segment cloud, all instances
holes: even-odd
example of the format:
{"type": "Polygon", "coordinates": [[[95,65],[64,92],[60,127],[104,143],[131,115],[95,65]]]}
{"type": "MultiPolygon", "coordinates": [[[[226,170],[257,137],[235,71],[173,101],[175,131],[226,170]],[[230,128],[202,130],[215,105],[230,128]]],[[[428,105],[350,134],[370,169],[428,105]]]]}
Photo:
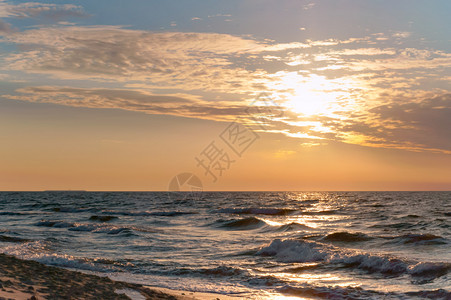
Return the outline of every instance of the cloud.
{"type": "MultiPolygon", "coordinates": [[[[358,38],[314,40],[280,43],[270,40],[256,40],[251,37],[214,33],[176,32],[155,32],[127,29],[120,26],[73,26],[66,24],[8,33],[0,40],[17,46],[18,51],[2,55],[2,70],[46,75],[59,81],[53,86],[32,86],[19,89],[16,94],[8,95],[9,99],[96,108],[115,108],[155,114],[164,114],[221,121],[242,117],[253,97],[265,90],[279,106],[275,110],[284,110],[283,116],[272,119],[270,115],[258,115],[259,123],[265,125],[263,131],[280,133],[293,138],[339,141],[367,146],[406,149],[417,151],[449,151],[448,138],[438,127],[446,125],[449,108],[429,105],[444,94],[449,80],[448,69],[451,65],[450,54],[433,49],[401,48],[397,43],[406,36],[380,33],[358,38]],[[77,88],[66,86],[55,86],[73,80],[89,80],[91,88],[77,88]],[[433,129],[428,128],[425,121],[429,116],[438,122],[433,129]],[[107,89],[112,83],[117,88],[107,89]]],[[[246,122],[252,122],[252,118],[244,117],[246,122]]]]}
{"type": "Polygon", "coordinates": [[[385,120],[393,122],[399,122],[401,126],[397,126],[392,129],[383,131],[386,135],[390,135],[390,139],[386,137],[387,140],[401,141],[406,140],[414,144],[443,150],[451,153],[451,119],[451,94],[438,95],[432,98],[423,99],[418,102],[409,102],[401,104],[394,103],[389,105],[382,105],[369,111],[375,114],[381,120],[385,120]]]}
{"type": "Polygon", "coordinates": [[[83,17],[88,15],[83,11],[81,6],[74,5],[70,4],[53,4],[33,2],[29,2],[17,4],[12,4],[3,0],[0,0],[0,18],[25,18],[42,16],[57,20],[69,17],[83,17]]]}
{"type": "MultiPolygon", "coordinates": [[[[305,53],[294,54],[318,46],[319,50],[335,46],[360,42],[364,39],[337,40],[333,39],[314,41],[283,43],[278,43],[268,40],[260,41],[250,38],[216,33],[156,32],[125,29],[119,26],[51,26],[11,33],[3,41],[21,46],[21,51],[6,56],[3,65],[4,69],[34,73],[47,74],[55,78],[72,79],[87,79],[101,81],[109,80],[119,82],[139,81],[155,88],[175,88],[189,90],[212,90],[216,91],[249,94],[258,89],[265,89],[265,82],[272,80],[265,69],[254,70],[244,67],[248,64],[238,64],[236,59],[246,61],[253,57],[260,58],[276,52],[283,53],[286,65],[295,66],[315,61],[339,60],[346,55],[357,54],[382,54],[389,50],[379,50],[375,48],[350,50],[323,55],[310,56],[305,53]],[[286,52],[292,50],[293,54],[286,52]]],[[[342,67],[337,64],[338,68],[346,67],[359,68],[351,64],[342,67]]]]}
{"type": "Polygon", "coordinates": [[[0,35],[7,33],[11,33],[13,31],[11,26],[10,24],[5,22],[1,20],[0,21],[0,35]]]}
{"type": "Polygon", "coordinates": [[[232,103],[221,103],[204,101],[197,96],[186,94],[153,94],[146,91],[125,89],[101,89],[48,86],[25,87],[17,90],[18,94],[14,95],[5,95],[6,98],[23,101],[39,103],[50,103],[76,107],[121,109],[142,112],[152,114],[166,114],[185,117],[193,117],[219,121],[229,121],[246,114],[245,110],[248,106],[232,103]]]}
{"type": "Polygon", "coordinates": [[[110,80],[122,82],[135,81],[144,82],[154,88],[175,88],[191,90],[198,89],[237,93],[251,93],[258,87],[262,88],[262,82],[267,80],[265,70],[249,70],[235,63],[237,58],[273,52],[312,47],[312,45],[297,42],[279,44],[269,41],[258,41],[248,38],[225,34],[209,33],[155,32],[125,29],[117,26],[93,26],[89,27],[69,26],[52,26],[18,32],[6,36],[5,41],[22,47],[22,51],[7,56],[4,60],[4,68],[34,73],[48,74],[56,78],[75,79],[88,79],[101,81],[110,80]]]}
{"type": "Polygon", "coordinates": [[[321,123],[317,117],[308,122],[301,122],[289,124],[288,120],[298,120],[300,117],[290,112],[281,111],[285,108],[276,105],[272,106],[257,102],[249,104],[241,102],[226,101],[222,102],[212,101],[206,101],[197,96],[186,94],[153,94],[143,90],[108,89],[80,88],[49,86],[37,86],[18,89],[14,95],[4,95],[5,98],[22,101],[37,103],[48,103],[76,107],[111,109],[120,109],[151,114],[160,114],[227,122],[239,120],[259,132],[275,133],[307,141],[323,140],[332,136],[322,132],[321,123]],[[257,115],[256,112],[264,112],[257,115]]]}
{"type": "Polygon", "coordinates": [[[211,87],[222,88],[233,88],[234,82],[239,88],[249,80],[249,73],[244,70],[230,69],[225,68],[232,63],[227,59],[228,55],[249,51],[258,46],[255,42],[228,35],[187,33],[156,33],[134,30],[128,30],[116,27],[68,27],[61,28],[49,28],[34,30],[30,30],[8,36],[8,41],[18,44],[27,45],[31,50],[12,55],[6,59],[7,68],[37,73],[45,73],[58,77],[77,79],[96,79],[102,81],[106,79],[125,82],[132,80],[140,81],[157,86],[177,86],[186,89],[207,89],[211,87]],[[224,85],[219,82],[228,82],[232,83],[224,85]]]}
{"type": "Polygon", "coordinates": [[[406,32],[398,31],[400,32],[396,32],[392,34],[393,37],[398,38],[406,38],[410,36],[411,34],[410,32],[406,32]]]}
{"type": "Polygon", "coordinates": [[[315,5],[315,3],[311,2],[313,3],[311,3],[304,5],[303,4],[303,8],[304,10],[308,10],[312,9],[315,5]]]}
{"type": "Polygon", "coordinates": [[[228,17],[232,17],[232,15],[230,14],[217,14],[213,15],[209,15],[208,18],[215,18],[220,17],[224,18],[228,17]]]}
{"type": "Polygon", "coordinates": [[[376,147],[399,148],[420,151],[430,151],[451,154],[451,133],[449,129],[451,126],[451,94],[442,94],[424,99],[415,99],[402,103],[393,103],[377,106],[369,110],[367,115],[362,115],[358,118],[335,124],[337,131],[345,141],[352,142],[352,138],[358,137],[361,139],[360,143],[369,146],[376,147]]]}
{"type": "Polygon", "coordinates": [[[360,48],[356,49],[346,49],[333,52],[336,56],[337,55],[343,56],[341,55],[350,56],[374,56],[379,55],[377,56],[384,55],[394,55],[396,54],[396,50],[392,48],[392,49],[371,48],[360,48]]]}

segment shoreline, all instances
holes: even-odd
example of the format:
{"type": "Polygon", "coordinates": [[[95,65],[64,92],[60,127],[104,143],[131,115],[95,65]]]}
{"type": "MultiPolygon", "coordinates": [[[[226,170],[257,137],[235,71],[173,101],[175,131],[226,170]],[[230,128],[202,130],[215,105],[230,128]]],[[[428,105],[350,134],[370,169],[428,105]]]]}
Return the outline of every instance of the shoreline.
{"type": "Polygon", "coordinates": [[[206,292],[195,292],[183,290],[176,290],[162,287],[145,285],[147,288],[164,293],[175,296],[180,300],[194,300],[192,299],[199,300],[232,300],[243,299],[236,296],[232,296],[214,293],[206,292]]]}
{"type": "MultiPolygon", "coordinates": [[[[138,284],[114,281],[106,277],[102,277],[45,265],[36,261],[24,260],[5,254],[0,254],[0,299],[28,300],[55,299],[133,299],[131,298],[152,299],[181,300],[184,298],[161,291],[157,288],[151,288],[138,284]]],[[[194,299],[192,297],[184,299],[194,299]]]]}
{"type": "Polygon", "coordinates": [[[75,270],[70,270],[53,266],[49,266],[32,260],[25,260],[6,254],[0,253],[0,300],[7,300],[11,299],[18,300],[65,299],[127,299],[138,300],[142,299],[185,300],[233,300],[238,298],[220,294],[201,292],[195,292],[183,290],[176,290],[155,286],[130,283],[111,279],[107,276],[100,276],[93,274],[75,270]]]}

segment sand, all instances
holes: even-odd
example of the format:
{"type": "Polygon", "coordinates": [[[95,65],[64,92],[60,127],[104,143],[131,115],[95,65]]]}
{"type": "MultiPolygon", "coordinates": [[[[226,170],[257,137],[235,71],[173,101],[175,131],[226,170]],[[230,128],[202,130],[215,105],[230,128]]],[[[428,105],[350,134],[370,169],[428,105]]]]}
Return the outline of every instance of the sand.
{"type": "Polygon", "coordinates": [[[179,300],[193,300],[191,299],[200,300],[232,300],[243,299],[242,297],[234,296],[230,296],[219,294],[214,293],[196,292],[179,290],[175,290],[164,288],[158,287],[148,286],[148,288],[165,293],[176,296],[179,300]]]}
{"type": "Polygon", "coordinates": [[[135,296],[136,299],[163,299],[178,300],[183,298],[160,291],[155,290],[136,284],[114,281],[106,277],[101,277],[97,276],[44,265],[34,261],[21,260],[9,255],[0,254],[0,300],[7,299],[21,300],[30,299],[124,299],[132,299],[126,295],[135,296]]]}
{"type": "Polygon", "coordinates": [[[107,277],[100,277],[95,275],[78,272],[45,265],[34,261],[23,260],[4,254],[0,254],[0,300],[11,299],[17,300],[66,299],[132,299],[136,300],[141,299],[152,299],[185,300],[193,299],[202,300],[223,300],[238,299],[234,297],[211,293],[205,293],[175,290],[158,287],[148,286],[111,280],[107,277]]]}

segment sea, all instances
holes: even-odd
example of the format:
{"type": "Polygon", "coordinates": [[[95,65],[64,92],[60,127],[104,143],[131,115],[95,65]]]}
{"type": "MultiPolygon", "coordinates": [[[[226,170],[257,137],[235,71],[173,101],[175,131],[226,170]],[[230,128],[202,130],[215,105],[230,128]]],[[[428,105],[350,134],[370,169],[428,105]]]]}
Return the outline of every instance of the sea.
{"type": "Polygon", "coordinates": [[[201,192],[197,193],[48,191],[44,192],[0,192],[0,252],[54,266],[107,276],[113,279],[173,289],[200,292],[210,292],[247,299],[451,299],[451,192],[201,192]]]}

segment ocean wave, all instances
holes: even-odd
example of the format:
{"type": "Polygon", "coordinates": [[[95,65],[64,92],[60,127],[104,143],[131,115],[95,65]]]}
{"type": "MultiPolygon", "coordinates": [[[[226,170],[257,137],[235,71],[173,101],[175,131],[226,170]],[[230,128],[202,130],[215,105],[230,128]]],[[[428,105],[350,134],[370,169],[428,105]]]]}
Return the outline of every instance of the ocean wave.
{"type": "Polygon", "coordinates": [[[451,263],[440,263],[422,262],[410,267],[408,273],[414,277],[419,277],[424,282],[430,281],[436,278],[443,276],[447,274],[451,271],[451,263]]]}
{"type": "Polygon", "coordinates": [[[44,264],[49,265],[60,267],[69,268],[99,272],[116,272],[121,271],[132,268],[134,264],[128,263],[122,263],[118,261],[96,258],[82,258],[76,257],[69,255],[64,255],[52,253],[53,254],[48,254],[40,253],[42,254],[28,255],[22,256],[21,258],[37,261],[44,264]]]}
{"type": "Polygon", "coordinates": [[[282,278],[278,278],[270,275],[260,276],[259,277],[258,275],[253,277],[246,280],[246,283],[251,286],[258,286],[259,288],[264,287],[264,288],[278,286],[282,285],[287,283],[287,281],[282,278]]]}
{"type": "Polygon", "coordinates": [[[119,218],[115,216],[103,215],[94,215],[89,218],[89,219],[95,221],[104,222],[106,222],[119,218]]]}
{"type": "Polygon", "coordinates": [[[351,300],[366,299],[385,299],[386,294],[381,293],[374,291],[369,290],[365,290],[359,287],[321,287],[317,286],[295,287],[288,285],[282,287],[277,289],[278,292],[287,295],[293,296],[310,298],[317,299],[347,299],[351,300]]]}
{"type": "Polygon", "coordinates": [[[240,214],[265,215],[287,215],[295,213],[298,210],[286,208],[231,208],[223,208],[225,209],[220,209],[214,212],[219,213],[240,214]]]}
{"type": "Polygon", "coordinates": [[[69,228],[73,226],[73,223],[63,221],[59,221],[41,220],[34,225],[39,226],[49,227],[60,228],[69,228]]]}
{"type": "Polygon", "coordinates": [[[321,239],[325,241],[338,242],[358,242],[372,240],[373,238],[363,233],[358,232],[354,233],[348,232],[336,232],[327,235],[321,239]]]}
{"type": "Polygon", "coordinates": [[[243,269],[236,268],[228,266],[219,266],[214,268],[183,268],[170,271],[168,272],[172,275],[191,275],[195,274],[200,275],[204,275],[210,277],[233,277],[245,275],[243,276],[249,276],[249,272],[243,269]]]}
{"type": "Polygon", "coordinates": [[[198,212],[186,211],[188,212],[182,211],[158,211],[154,212],[150,211],[119,211],[107,210],[103,210],[102,213],[105,213],[111,215],[135,216],[158,216],[171,217],[175,217],[185,215],[198,214],[198,212]]]}
{"type": "Polygon", "coordinates": [[[197,212],[191,212],[173,211],[163,211],[159,212],[152,212],[148,215],[155,216],[161,216],[170,217],[181,216],[185,215],[198,214],[197,212]]]}
{"type": "Polygon", "coordinates": [[[112,259],[102,258],[97,258],[77,257],[70,255],[57,253],[53,252],[51,245],[46,241],[37,240],[18,244],[11,244],[11,246],[4,246],[0,247],[0,253],[14,256],[21,259],[37,261],[44,264],[49,265],[66,268],[69,268],[99,272],[118,272],[130,270],[134,268],[134,264],[128,261],[117,261],[112,259]]]}
{"type": "Polygon", "coordinates": [[[308,271],[317,269],[321,264],[322,263],[307,263],[300,266],[289,268],[283,270],[284,272],[293,273],[301,273],[305,271],[308,271]]]}
{"type": "Polygon", "coordinates": [[[438,289],[436,290],[423,291],[413,292],[409,292],[405,293],[407,296],[412,297],[417,297],[423,299],[440,299],[447,300],[451,299],[451,292],[447,291],[443,289],[438,289]]]}
{"type": "Polygon", "coordinates": [[[199,271],[203,274],[205,274],[211,276],[235,276],[239,275],[248,274],[249,273],[245,270],[232,267],[224,266],[217,266],[219,267],[208,269],[203,269],[199,271]]]}
{"type": "Polygon", "coordinates": [[[6,211],[2,211],[1,213],[0,211],[0,215],[9,216],[19,216],[26,215],[41,214],[41,212],[16,212],[6,211]]]}
{"type": "Polygon", "coordinates": [[[304,211],[300,214],[307,215],[333,215],[337,213],[339,211],[337,210],[323,210],[319,211],[304,211]]]}
{"type": "Polygon", "coordinates": [[[306,225],[301,224],[293,222],[287,224],[279,225],[271,225],[260,219],[255,217],[246,217],[248,218],[237,219],[223,220],[219,220],[212,224],[206,226],[213,225],[218,226],[218,222],[220,228],[223,228],[235,230],[251,230],[259,228],[264,228],[264,232],[286,232],[290,231],[311,230],[312,228],[306,225]]]}
{"type": "Polygon", "coordinates": [[[51,209],[51,210],[55,212],[66,213],[77,213],[90,212],[94,212],[98,210],[94,208],[81,208],[63,207],[55,207],[51,209]]]}
{"type": "Polygon", "coordinates": [[[250,217],[242,219],[224,220],[220,220],[217,222],[222,223],[219,227],[228,229],[239,230],[247,230],[259,228],[264,226],[267,225],[265,222],[257,218],[253,217],[250,217]]]}
{"type": "Polygon", "coordinates": [[[408,222],[397,222],[399,223],[382,224],[378,224],[370,226],[370,228],[381,228],[386,229],[384,228],[391,229],[411,229],[424,227],[428,225],[427,223],[423,222],[412,223],[408,222]]]}
{"type": "Polygon", "coordinates": [[[7,247],[1,247],[0,252],[5,254],[12,255],[21,259],[37,261],[44,264],[60,267],[69,268],[99,272],[105,272],[122,271],[133,268],[133,264],[129,262],[123,262],[102,258],[89,258],[77,257],[66,254],[53,253],[49,251],[48,244],[44,241],[34,241],[7,247]]]}
{"type": "Polygon", "coordinates": [[[375,255],[365,254],[360,254],[354,255],[350,254],[346,254],[342,257],[338,257],[331,260],[330,262],[335,263],[340,263],[348,268],[355,268],[367,271],[369,273],[380,273],[386,275],[393,275],[398,276],[407,273],[408,269],[408,264],[400,259],[394,258],[375,255]]]}
{"type": "Polygon", "coordinates": [[[360,287],[332,287],[322,286],[324,287],[309,285],[304,286],[306,287],[295,287],[287,285],[277,289],[278,292],[286,295],[318,299],[347,299],[351,300],[370,299],[441,299],[446,300],[451,298],[451,293],[443,289],[419,291],[415,292],[397,293],[393,292],[387,293],[371,290],[366,290],[360,287]]]}
{"type": "Polygon", "coordinates": [[[48,265],[69,268],[85,270],[100,272],[105,272],[117,270],[118,269],[111,266],[103,266],[97,265],[91,261],[82,259],[79,259],[72,256],[67,255],[47,254],[40,254],[42,255],[27,258],[48,265]]]}
{"type": "Polygon", "coordinates": [[[314,229],[306,225],[297,223],[296,222],[292,222],[287,224],[281,225],[275,228],[274,231],[283,232],[291,231],[306,230],[310,230],[314,229]]]}
{"type": "Polygon", "coordinates": [[[29,241],[31,240],[22,238],[8,236],[2,235],[0,235],[0,242],[18,243],[30,242],[29,241]]]}
{"type": "Polygon", "coordinates": [[[5,212],[0,212],[0,215],[7,215],[5,216],[12,215],[22,215],[22,213],[12,212],[7,211],[5,212]]]}
{"type": "Polygon", "coordinates": [[[274,239],[270,244],[263,247],[255,253],[256,255],[265,256],[274,256],[277,260],[288,263],[322,262],[339,267],[352,268],[366,271],[369,273],[378,273],[391,276],[398,276],[404,274],[408,274],[415,277],[427,277],[427,279],[434,279],[447,274],[450,270],[449,264],[423,262],[412,265],[408,262],[390,256],[364,253],[359,253],[349,249],[341,249],[330,245],[309,241],[297,239],[288,239],[284,240],[278,239],[274,239]]]}
{"type": "Polygon", "coordinates": [[[403,235],[391,238],[392,240],[389,242],[392,243],[410,244],[417,245],[437,245],[448,244],[449,242],[448,240],[440,236],[435,235],[431,234],[406,234],[408,235],[403,235]]]}
{"type": "Polygon", "coordinates": [[[412,218],[416,219],[417,218],[421,218],[421,216],[414,214],[411,214],[401,217],[401,219],[407,218],[406,219],[412,218]]]}
{"type": "Polygon", "coordinates": [[[114,234],[118,234],[123,232],[127,232],[130,233],[131,229],[126,227],[114,226],[99,226],[88,224],[79,224],[75,223],[74,225],[67,230],[74,231],[82,231],[98,233],[114,234]]]}
{"type": "Polygon", "coordinates": [[[97,233],[115,234],[126,233],[130,234],[134,231],[143,232],[147,232],[151,233],[155,232],[159,232],[162,230],[157,230],[150,228],[131,226],[127,227],[104,224],[74,223],[62,221],[57,221],[43,220],[35,224],[37,226],[41,226],[57,228],[66,228],[70,231],[92,232],[97,233]]]}
{"type": "Polygon", "coordinates": [[[22,243],[5,243],[0,246],[0,252],[5,254],[15,256],[24,259],[30,259],[30,257],[35,257],[45,252],[48,252],[51,248],[51,244],[49,241],[39,240],[35,240],[22,243]]]}
{"type": "Polygon", "coordinates": [[[322,245],[318,243],[294,239],[283,240],[279,239],[275,239],[267,246],[260,249],[256,254],[263,256],[274,256],[279,260],[285,262],[309,262],[322,261],[326,259],[329,254],[324,250],[322,245]]]}

